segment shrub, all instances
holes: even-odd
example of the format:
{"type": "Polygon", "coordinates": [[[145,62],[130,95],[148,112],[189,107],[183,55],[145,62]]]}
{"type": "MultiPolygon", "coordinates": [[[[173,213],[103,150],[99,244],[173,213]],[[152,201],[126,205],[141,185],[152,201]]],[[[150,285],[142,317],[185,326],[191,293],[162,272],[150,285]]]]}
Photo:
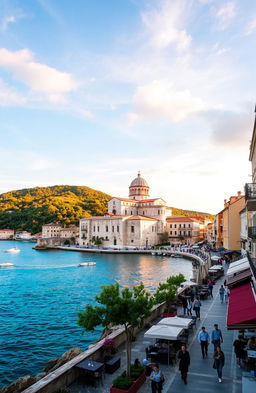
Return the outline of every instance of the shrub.
{"type": "Polygon", "coordinates": [[[130,378],[125,377],[121,376],[119,376],[113,380],[113,387],[120,389],[127,390],[129,389],[133,382],[134,381],[130,378]]]}
{"type": "Polygon", "coordinates": [[[136,367],[135,365],[131,365],[131,377],[134,381],[135,380],[144,372],[144,366],[138,366],[136,367]]]}

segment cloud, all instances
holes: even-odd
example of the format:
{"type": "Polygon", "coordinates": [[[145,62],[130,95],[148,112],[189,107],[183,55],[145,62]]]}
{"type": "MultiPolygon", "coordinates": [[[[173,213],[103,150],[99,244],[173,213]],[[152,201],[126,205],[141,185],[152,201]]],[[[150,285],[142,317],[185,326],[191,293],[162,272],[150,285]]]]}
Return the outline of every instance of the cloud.
{"type": "Polygon", "coordinates": [[[4,48],[0,48],[0,68],[5,69],[13,74],[14,78],[25,84],[35,92],[39,92],[47,95],[49,100],[54,102],[63,100],[65,94],[77,89],[78,83],[71,74],[57,70],[57,69],[35,61],[34,56],[28,49],[24,49],[16,51],[10,51],[4,48]]]}
{"type": "Polygon", "coordinates": [[[253,19],[251,19],[251,20],[247,26],[246,28],[245,35],[250,35],[256,32],[256,17],[255,15],[253,19]]]}
{"type": "Polygon", "coordinates": [[[15,11],[11,14],[4,16],[0,24],[0,27],[3,32],[5,32],[8,30],[9,26],[10,25],[15,23],[19,20],[25,17],[25,14],[19,10],[13,10],[15,11]]]}
{"type": "Polygon", "coordinates": [[[14,89],[8,86],[0,79],[0,107],[11,106],[20,106],[25,104],[27,100],[26,99],[26,98],[14,89]]]}
{"type": "Polygon", "coordinates": [[[185,15],[186,15],[186,7],[188,7],[188,2],[181,0],[171,2],[166,0],[161,2],[161,6],[157,9],[151,9],[150,11],[146,11],[141,14],[142,20],[147,29],[147,30],[150,35],[151,44],[155,47],[161,49],[167,48],[169,46],[174,46],[178,51],[182,51],[188,48],[191,41],[191,37],[183,27],[185,15]]]}
{"type": "Polygon", "coordinates": [[[219,8],[215,10],[215,16],[217,20],[217,28],[220,30],[224,30],[229,27],[230,24],[237,14],[236,6],[234,2],[230,1],[226,3],[226,4],[219,8]]]}
{"type": "MultiPolygon", "coordinates": [[[[185,119],[190,115],[204,109],[204,104],[201,99],[192,95],[189,89],[181,90],[176,90],[166,81],[156,81],[143,86],[139,86],[136,91],[134,97],[134,103],[138,113],[142,115],[157,116],[161,116],[166,118],[173,122],[179,122],[185,119]]],[[[133,115],[133,119],[135,119],[134,114],[133,115]]]]}
{"type": "Polygon", "coordinates": [[[239,147],[244,146],[249,146],[249,141],[253,126],[251,116],[248,112],[244,113],[245,112],[219,111],[210,111],[207,116],[211,126],[213,142],[218,145],[229,146],[235,146],[239,147]]]}

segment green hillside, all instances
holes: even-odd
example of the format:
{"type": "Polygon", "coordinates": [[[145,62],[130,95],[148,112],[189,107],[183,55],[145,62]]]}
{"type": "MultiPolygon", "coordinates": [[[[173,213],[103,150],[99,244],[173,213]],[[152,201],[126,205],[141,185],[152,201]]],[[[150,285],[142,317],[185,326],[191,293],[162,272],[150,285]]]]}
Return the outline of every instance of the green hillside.
{"type": "Polygon", "coordinates": [[[102,192],[87,187],[81,186],[53,186],[51,187],[39,187],[8,192],[0,195],[0,229],[8,228],[18,230],[27,230],[33,233],[40,232],[43,224],[55,221],[59,221],[64,224],[77,224],[80,218],[92,215],[101,215],[107,211],[107,201],[112,197],[102,192]]]}
{"type": "MultiPolygon", "coordinates": [[[[33,233],[40,232],[43,224],[54,221],[58,221],[66,225],[77,224],[80,218],[85,217],[104,214],[107,210],[107,201],[111,199],[111,196],[99,191],[83,186],[66,186],[38,187],[8,192],[0,195],[0,229],[28,230],[33,233]]],[[[173,208],[173,216],[205,216],[211,219],[215,217],[210,214],[194,211],[173,208]]]]}
{"type": "Polygon", "coordinates": [[[190,210],[179,209],[174,207],[172,207],[172,215],[175,216],[191,216],[198,217],[200,216],[205,217],[210,220],[213,220],[215,216],[209,213],[201,212],[190,210]]]}

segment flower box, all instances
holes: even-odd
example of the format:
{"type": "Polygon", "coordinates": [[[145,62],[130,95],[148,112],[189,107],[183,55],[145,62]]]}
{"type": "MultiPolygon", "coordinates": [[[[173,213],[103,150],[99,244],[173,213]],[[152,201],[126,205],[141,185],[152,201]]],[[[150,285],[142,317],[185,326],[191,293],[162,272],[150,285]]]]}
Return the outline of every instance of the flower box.
{"type": "Polygon", "coordinates": [[[136,393],[140,388],[142,386],[146,379],[145,371],[134,381],[133,382],[131,386],[130,386],[128,390],[125,390],[113,387],[110,387],[110,393],[136,393]]]}
{"type": "Polygon", "coordinates": [[[169,317],[173,317],[177,316],[177,311],[175,311],[170,313],[164,312],[162,315],[163,318],[169,317]]]}

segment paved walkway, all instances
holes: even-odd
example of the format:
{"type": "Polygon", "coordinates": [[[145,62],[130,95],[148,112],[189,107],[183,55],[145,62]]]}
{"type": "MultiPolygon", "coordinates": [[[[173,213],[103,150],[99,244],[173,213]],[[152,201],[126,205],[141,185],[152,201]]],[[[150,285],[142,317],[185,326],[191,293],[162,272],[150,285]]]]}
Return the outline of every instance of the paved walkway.
{"type": "Polygon", "coordinates": [[[219,281],[214,287],[214,300],[210,299],[202,302],[201,319],[197,324],[198,332],[203,325],[210,334],[213,329],[213,325],[217,323],[222,331],[223,339],[222,349],[225,355],[225,365],[223,369],[223,378],[222,383],[219,383],[216,371],[213,367],[213,345],[210,344],[208,352],[208,358],[202,359],[200,346],[195,335],[190,344],[189,349],[191,360],[191,364],[188,375],[188,384],[184,385],[183,381],[181,380],[179,371],[177,366],[174,375],[166,382],[162,393],[211,393],[215,392],[238,393],[242,393],[241,375],[241,371],[236,365],[236,361],[232,345],[234,340],[237,335],[237,331],[228,331],[226,328],[226,319],[227,305],[220,303],[218,292],[219,288],[224,279],[219,281]]]}

